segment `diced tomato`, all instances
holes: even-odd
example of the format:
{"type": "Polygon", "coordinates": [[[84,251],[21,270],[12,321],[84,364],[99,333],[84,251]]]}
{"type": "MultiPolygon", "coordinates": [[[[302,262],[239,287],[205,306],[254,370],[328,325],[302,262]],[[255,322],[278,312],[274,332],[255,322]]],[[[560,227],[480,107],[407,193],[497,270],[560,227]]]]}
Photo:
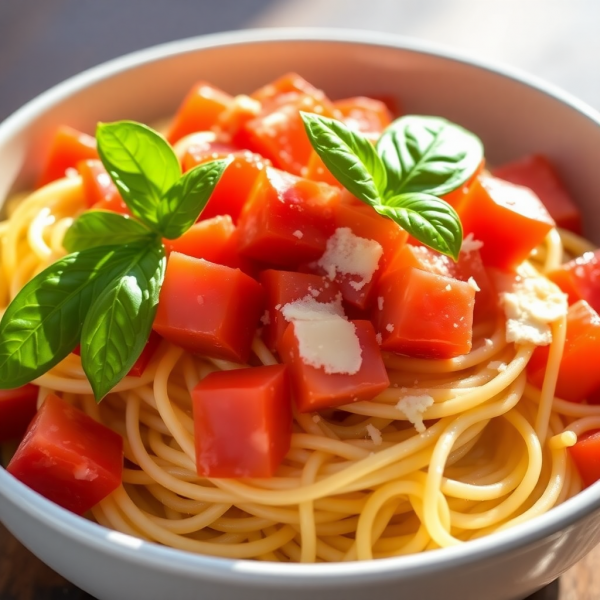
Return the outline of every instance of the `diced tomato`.
{"type": "Polygon", "coordinates": [[[466,198],[457,209],[462,222],[464,234],[472,233],[475,239],[482,241],[481,255],[485,264],[502,269],[512,269],[525,260],[534,248],[542,242],[549,231],[556,225],[541,202],[534,193],[527,189],[487,175],[480,175],[466,198]]]}
{"type": "Polygon", "coordinates": [[[479,250],[475,249],[465,252],[461,252],[457,262],[425,246],[416,246],[409,243],[400,248],[385,273],[399,273],[410,267],[419,269],[435,274],[454,278],[464,282],[469,282],[472,277],[474,285],[479,288],[475,296],[474,319],[486,320],[494,315],[498,308],[498,298],[493,282],[484,266],[479,250]]]}
{"type": "Polygon", "coordinates": [[[161,336],[191,352],[242,363],[248,361],[252,341],[264,308],[263,290],[260,284],[240,270],[212,263],[201,259],[194,258],[173,251],[169,256],[163,285],[160,293],[159,304],[153,327],[161,336]]]}
{"type": "Polygon", "coordinates": [[[87,206],[94,209],[111,211],[126,215],[131,215],[117,188],[107,172],[101,161],[97,159],[90,159],[77,163],[77,169],[82,178],[83,191],[87,206]]]}
{"type": "Polygon", "coordinates": [[[214,127],[214,129],[224,134],[239,148],[243,148],[245,136],[244,128],[247,122],[259,116],[262,110],[262,103],[246,95],[237,95],[232,101],[225,111],[220,114],[214,127]]]}
{"type": "Polygon", "coordinates": [[[600,430],[592,430],[585,433],[579,437],[577,443],[573,446],[567,449],[581,477],[584,486],[588,487],[600,479],[600,430]]]}
{"type": "MultiPolygon", "coordinates": [[[[600,387],[600,370],[598,366],[600,362],[600,316],[586,301],[580,301],[570,306],[567,317],[566,339],[555,392],[558,397],[573,402],[580,402],[588,397],[588,395],[600,387]]],[[[536,349],[528,365],[527,371],[529,380],[537,387],[541,388],[544,378],[549,351],[549,346],[543,346],[536,349]]]]}
{"type": "Polygon", "coordinates": [[[245,137],[240,137],[240,142],[247,148],[262,155],[272,161],[273,165],[295,175],[304,175],[312,150],[312,146],[306,133],[300,112],[316,113],[322,116],[331,117],[336,116],[332,104],[324,96],[318,97],[306,94],[290,94],[284,102],[271,104],[257,117],[247,122],[244,127],[245,137]]]}
{"type": "Polygon", "coordinates": [[[474,173],[463,185],[443,196],[441,198],[451,205],[456,210],[458,210],[462,203],[468,196],[475,184],[479,176],[483,172],[485,165],[485,160],[482,161],[474,173]]]}
{"type": "MultiPolygon", "coordinates": [[[[126,376],[135,377],[141,377],[146,369],[149,363],[161,342],[161,338],[155,331],[151,331],[149,338],[140,355],[126,376]]],[[[81,356],[81,349],[79,344],[72,352],[74,355],[81,356]]]]}
{"type": "Polygon", "coordinates": [[[274,365],[211,373],[199,382],[192,392],[195,434],[197,471],[200,476],[213,478],[272,477],[290,448],[292,427],[292,412],[287,369],[285,365],[274,365]]]}
{"type": "Polygon", "coordinates": [[[466,354],[471,350],[473,314],[475,298],[475,290],[469,284],[453,278],[412,267],[403,270],[386,273],[380,280],[377,306],[374,312],[375,328],[382,337],[381,346],[383,350],[426,358],[450,358],[466,354]]]}
{"type": "Polygon", "coordinates": [[[316,96],[320,95],[324,97],[323,93],[296,73],[291,72],[286,74],[274,81],[258,89],[250,95],[252,98],[260,102],[265,103],[272,101],[278,97],[292,93],[301,93],[316,96]]]}
{"type": "Polygon", "coordinates": [[[204,259],[210,262],[234,268],[240,268],[245,274],[254,275],[255,267],[251,260],[239,254],[238,249],[238,238],[236,228],[228,214],[201,221],[193,225],[180,237],[174,240],[163,240],[167,253],[178,252],[194,258],[204,259]]]}
{"type": "Polygon", "coordinates": [[[24,438],[7,468],[13,476],[53,502],[81,516],[117,488],[122,481],[123,455],[123,442],[122,437],[57,396],[50,393],[31,423],[24,438]]]}
{"type": "Polygon", "coordinates": [[[341,188],[342,186],[327,168],[317,153],[313,149],[310,154],[306,170],[306,178],[313,181],[317,181],[341,188]]]}
{"type": "MultiPolygon", "coordinates": [[[[362,286],[361,276],[337,273],[334,280],[338,285],[345,302],[352,306],[361,310],[367,309],[372,303],[377,284],[382,273],[393,257],[406,241],[408,234],[393,221],[379,215],[370,207],[363,204],[355,206],[341,204],[336,211],[335,224],[336,228],[349,228],[355,236],[378,242],[383,247],[383,254],[379,262],[378,268],[368,282],[362,286]],[[361,285],[357,286],[360,281],[361,285]]],[[[325,274],[324,270],[315,264],[307,270],[319,274],[325,274]]]]}
{"type": "Polygon", "coordinates": [[[38,387],[31,384],[27,384],[18,388],[6,390],[0,390],[0,443],[9,440],[16,440],[22,437],[35,414],[37,409],[38,387]]]}
{"type": "Polygon", "coordinates": [[[271,350],[275,351],[288,324],[281,312],[281,308],[289,303],[309,296],[321,303],[329,303],[335,301],[339,290],[336,284],[323,277],[312,274],[273,270],[265,270],[260,273],[260,281],[265,291],[266,301],[266,321],[263,332],[263,338],[266,344],[271,350]]]}
{"type": "Polygon", "coordinates": [[[564,264],[559,268],[547,274],[548,278],[558,285],[564,293],[568,295],[569,303],[574,303],[581,299],[586,300],[596,312],[600,312],[600,249],[593,252],[587,252],[575,259],[564,264]]]}
{"type": "Polygon", "coordinates": [[[362,353],[362,365],[356,374],[326,373],[324,369],[314,367],[303,362],[299,350],[299,346],[292,323],[287,327],[279,345],[279,353],[283,362],[289,365],[297,408],[301,413],[331,408],[361,400],[371,400],[390,385],[388,377],[372,324],[368,321],[351,321],[355,326],[362,353]]]}
{"type": "Polygon", "coordinates": [[[98,159],[95,138],[68,126],[60,126],[54,136],[43,167],[41,176],[37,183],[37,187],[41,187],[55,180],[65,177],[68,169],[75,169],[80,161],[90,159],[98,159]]]}
{"type": "Polygon", "coordinates": [[[183,160],[184,170],[217,158],[227,158],[231,161],[224,171],[200,217],[200,220],[209,219],[218,215],[229,215],[236,224],[243,207],[259,175],[269,163],[261,156],[248,151],[225,154],[212,154],[210,157],[198,151],[193,145],[186,153],[183,160]]]}
{"type": "Polygon", "coordinates": [[[578,234],[582,233],[582,220],[580,211],[573,201],[553,166],[546,157],[539,155],[530,155],[499,167],[492,171],[495,176],[515,184],[529,188],[538,196],[558,226],[578,234]]]}
{"type": "Polygon", "coordinates": [[[182,170],[184,173],[196,166],[215,159],[224,158],[238,151],[236,147],[229,143],[224,141],[211,131],[203,131],[188,135],[185,141],[175,146],[176,151],[180,149],[182,170]]]}
{"type": "Polygon", "coordinates": [[[240,236],[240,253],[273,266],[295,267],[302,263],[314,260],[320,257],[325,251],[327,240],[334,232],[334,216],[340,200],[340,189],[321,183],[314,182],[268,167],[261,171],[245,205],[238,224],[240,236]]]}
{"type": "Polygon", "coordinates": [[[230,95],[206,82],[200,81],[192,88],[177,111],[166,138],[170,143],[174,143],[184,136],[194,132],[208,130],[217,123],[218,117],[229,106],[233,99],[230,95]]]}
{"type": "Polygon", "coordinates": [[[382,132],[392,122],[392,115],[385,103],[379,100],[366,97],[354,97],[336,101],[333,104],[343,117],[343,121],[349,128],[371,136],[376,140],[382,132]]]}

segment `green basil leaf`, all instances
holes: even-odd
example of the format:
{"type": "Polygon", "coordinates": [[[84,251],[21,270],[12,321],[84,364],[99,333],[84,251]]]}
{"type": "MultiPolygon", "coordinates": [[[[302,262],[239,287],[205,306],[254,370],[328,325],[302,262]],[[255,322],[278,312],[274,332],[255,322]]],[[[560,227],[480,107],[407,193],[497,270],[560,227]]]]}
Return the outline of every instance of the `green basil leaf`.
{"type": "Polygon", "coordinates": [[[69,252],[75,252],[99,246],[126,244],[147,239],[153,235],[152,231],[142,223],[136,220],[120,214],[108,211],[92,210],[83,213],[76,219],[67,231],[63,240],[63,246],[69,252]]]}
{"type": "Polygon", "coordinates": [[[0,322],[0,389],[11,389],[25,384],[45,373],[68,355],[79,343],[81,331],[85,317],[92,303],[115,277],[119,276],[131,261],[131,250],[127,247],[106,246],[87,249],[67,256],[51,265],[27,283],[9,305],[0,322]]]}
{"type": "Polygon", "coordinates": [[[168,142],[154,130],[142,124],[130,121],[120,121],[114,123],[98,125],[96,135],[100,158],[132,213],[152,228],[156,228],[158,221],[158,209],[161,198],[180,177],[181,171],[178,160],[168,142]]]}
{"type": "Polygon", "coordinates": [[[138,246],[126,269],[109,283],[93,303],[84,322],[81,338],[81,351],[82,365],[90,383],[97,401],[101,400],[129,371],[139,357],[149,337],[157,307],[160,289],[163,282],[166,262],[163,244],[157,241],[155,243],[138,246]]]}
{"type": "Polygon", "coordinates": [[[386,170],[376,150],[367,137],[360,133],[349,129],[339,121],[310,113],[300,112],[309,139],[314,149],[332,174],[340,183],[356,197],[362,201],[372,205],[380,203],[380,196],[386,188],[386,170]]]}
{"type": "Polygon", "coordinates": [[[395,221],[411,235],[426,245],[443,254],[449,255],[456,261],[459,255],[463,236],[462,226],[458,214],[449,204],[433,195],[421,193],[407,193],[390,198],[385,204],[374,207],[377,212],[395,221]]]}
{"type": "Polygon", "coordinates": [[[208,201],[229,162],[228,160],[215,160],[198,166],[189,171],[184,175],[166,192],[159,205],[158,229],[165,238],[174,239],[180,237],[189,227],[195,223],[208,201]]]}
{"type": "Polygon", "coordinates": [[[409,192],[421,192],[439,196],[449,193],[464,184],[476,171],[483,159],[483,146],[479,138],[465,129],[442,118],[423,116],[404,116],[394,122],[384,131],[377,144],[377,150],[387,170],[387,188],[385,192],[385,198],[409,192]]]}

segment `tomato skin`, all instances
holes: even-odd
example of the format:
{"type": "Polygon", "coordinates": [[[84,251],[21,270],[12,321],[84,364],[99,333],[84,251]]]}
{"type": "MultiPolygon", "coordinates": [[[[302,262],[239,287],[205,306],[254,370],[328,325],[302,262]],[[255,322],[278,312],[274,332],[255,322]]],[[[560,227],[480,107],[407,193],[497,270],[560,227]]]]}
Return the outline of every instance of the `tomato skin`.
{"type": "Polygon", "coordinates": [[[439,275],[416,268],[410,267],[403,270],[388,273],[381,279],[377,295],[381,299],[374,310],[373,317],[375,328],[382,337],[381,349],[389,351],[424,358],[451,358],[466,354],[471,350],[473,314],[475,291],[469,284],[450,277],[439,275]]]}
{"type": "Polygon", "coordinates": [[[238,268],[250,276],[254,276],[256,269],[252,261],[238,253],[238,239],[237,230],[229,215],[223,215],[200,221],[191,227],[181,236],[174,240],[163,240],[167,253],[178,252],[196,258],[233,268],[238,268]]]}
{"type": "Polygon", "coordinates": [[[389,387],[390,383],[372,325],[369,321],[353,321],[362,351],[362,364],[360,370],[354,375],[336,373],[328,375],[323,368],[318,368],[305,364],[300,356],[298,343],[292,323],[287,327],[279,345],[279,353],[283,362],[289,366],[296,405],[300,413],[332,408],[360,400],[370,400],[389,387]]]}
{"type": "Polygon", "coordinates": [[[244,147],[263,156],[271,161],[275,167],[296,175],[303,175],[312,152],[312,146],[307,135],[301,116],[300,111],[317,114],[328,117],[334,117],[336,113],[331,103],[323,95],[297,94],[289,94],[280,97],[277,102],[272,102],[265,107],[259,116],[246,122],[243,129],[245,136],[240,134],[239,138],[244,147]]]}
{"type": "Polygon", "coordinates": [[[210,373],[192,390],[197,471],[200,476],[213,478],[272,477],[290,448],[292,428],[292,413],[287,368],[284,364],[210,373]]]}
{"type": "Polygon", "coordinates": [[[184,171],[214,159],[227,159],[231,161],[224,171],[199,219],[204,220],[221,215],[229,215],[235,224],[237,224],[244,205],[259,175],[269,163],[259,155],[248,151],[228,153],[213,153],[209,155],[199,151],[197,147],[191,146],[186,153],[183,159],[184,171]]]}
{"type": "Polygon", "coordinates": [[[341,183],[334,177],[316,152],[313,149],[309,157],[305,175],[307,179],[324,183],[329,185],[339,187],[341,190],[342,186],[341,183]]]}
{"type": "Polygon", "coordinates": [[[57,130],[52,141],[39,179],[36,187],[41,187],[55,180],[65,177],[67,169],[75,169],[80,161],[90,159],[98,159],[95,138],[68,126],[61,126],[57,130]]]}
{"type": "Polygon", "coordinates": [[[580,211],[571,198],[555,169],[548,159],[541,155],[530,155],[499,167],[492,171],[495,176],[515,184],[529,188],[538,196],[547,209],[549,213],[559,227],[570,230],[577,234],[582,234],[582,219],[580,211]]]}
{"type": "Polygon", "coordinates": [[[463,185],[441,197],[441,198],[457,210],[470,194],[472,189],[473,189],[478,178],[483,173],[485,166],[485,159],[483,159],[474,173],[463,185]]]}
{"type": "Polygon", "coordinates": [[[83,190],[87,206],[91,209],[112,211],[121,214],[131,216],[131,212],[124,201],[101,161],[97,159],[89,159],[77,162],[77,169],[82,179],[83,190]]]}
{"type": "Polygon", "coordinates": [[[245,364],[249,357],[251,345],[259,320],[264,308],[264,293],[260,284],[240,270],[194,258],[173,251],[169,256],[163,285],[160,294],[158,308],[154,323],[154,330],[163,337],[191,352],[245,364]]]}
{"type": "Polygon", "coordinates": [[[271,266],[296,267],[301,264],[319,258],[325,251],[327,240],[333,233],[335,213],[340,201],[340,190],[325,184],[310,181],[267,166],[259,175],[242,212],[238,225],[240,237],[239,244],[240,253],[271,266]]]}
{"type": "Polygon", "coordinates": [[[585,433],[578,437],[577,443],[573,446],[567,449],[581,477],[584,487],[588,487],[600,479],[600,430],[592,430],[585,433]]]}
{"type": "Polygon", "coordinates": [[[167,140],[172,144],[176,142],[183,137],[193,132],[209,130],[217,121],[220,114],[227,109],[233,99],[230,95],[206,82],[200,81],[190,90],[177,111],[167,135],[167,140]]]}
{"type": "MultiPolygon", "coordinates": [[[[600,387],[600,372],[597,367],[600,362],[600,316],[588,303],[582,300],[568,308],[566,339],[555,392],[558,397],[571,402],[581,402],[600,387]]],[[[541,388],[543,382],[549,351],[549,346],[543,346],[536,349],[527,367],[528,379],[536,387],[541,388]]]]}
{"type": "Polygon", "coordinates": [[[541,202],[530,190],[487,175],[480,175],[466,198],[457,209],[461,219],[465,236],[472,232],[475,239],[484,242],[480,252],[486,266],[490,266],[506,270],[512,269],[525,260],[533,249],[541,243],[549,231],[556,225],[541,202]]]}
{"type": "Polygon", "coordinates": [[[557,269],[549,273],[548,278],[558,285],[564,293],[568,295],[569,303],[574,303],[581,299],[586,300],[596,312],[600,312],[600,249],[593,252],[586,252],[581,256],[562,265],[557,269]]]}
{"type": "Polygon", "coordinates": [[[328,303],[335,301],[339,290],[336,284],[319,275],[273,270],[269,269],[261,272],[260,281],[265,291],[266,300],[267,322],[263,330],[263,339],[269,350],[276,351],[288,323],[283,316],[280,309],[288,303],[304,298],[309,295],[319,302],[328,303]]]}
{"type": "Polygon", "coordinates": [[[340,100],[333,102],[334,107],[341,113],[344,122],[349,128],[371,136],[376,140],[382,132],[392,122],[392,114],[384,102],[371,98],[359,96],[340,100]]]}
{"type": "Polygon", "coordinates": [[[121,485],[123,462],[123,441],[121,436],[53,394],[49,394],[31,423],[24,438],[8,466],[7,471],[34,490],[59,505],[77,514],[82,515],[121,485]]]}
{"type": "Polygon", "coordinates": [[[32,384],[27,384],[18,388],[7,390],[0,390],[0,443],[5,441],[19,439],[23,436],[29,424],[35,415],[37,410],[38,387],[32,384]]]}

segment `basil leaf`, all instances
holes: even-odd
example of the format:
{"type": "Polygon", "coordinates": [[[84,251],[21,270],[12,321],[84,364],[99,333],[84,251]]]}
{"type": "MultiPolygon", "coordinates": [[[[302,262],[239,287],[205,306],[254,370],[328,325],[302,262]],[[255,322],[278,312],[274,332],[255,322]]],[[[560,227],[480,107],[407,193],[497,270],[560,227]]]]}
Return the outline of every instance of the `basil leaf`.
{"type": "Polygon", "coordinates": [[[462,226],[459,217],[454,209],[446,202],[430,194],[418,193],[407,193],[390,198],[385,205],[374,206],[377,212],[395,221],[411,235],[433,249],[450,256],[456,261],[459,255],[463,236],[462,226]]]}
{"type": "Polygon", "coordinates": [[[85,317],[93,301],[109,283],[125,269],[131,260],[131,251],[127,247],[105,246],[85,250],[66,256],[47,268],[27,283],[9,305],[0,322],[0,389],[11,389],[25,384],[45,373],[63,359],[77,346],[85,317]]]}
{"type": "Polygon", "coordinates": [[[167,192],[160,202],[159,208],[158,229],[165,238],[175,239],[181,236],[189,227],[195,223],[208,201],[229,162],[228,160],[216,160],[198,166],[184,174],[167,192]]]}
{"type": "Polygon", "coordinates": [[[158,207],[162,197],[180,177],[181,171],[178,160],[169,144],[164,138],[147,126],[131,121],[121,121],[113,123],[97,125],[96,137],[100,158],[132,213],[153,229],[158,225],[158,207]]]}
{"type": "Polygon", "coordinates": [[[63,246],[69,252],[75,252],[99,246],[126,244],[140,241],[153,235],[152,231],[142,223],[136,220],[120,214],[108,211],[94,210],[82,213],[73,223],[67,231],[63,240],[63,246]]]}
{"type": "Polygon", "coordinates": [[[349,129],[342,123],[336,120],[309,113],[300,112],[309,139],[314,149],[332,174],[340,183],[356,197],[362,201],[372,205],[380,203],[380,195],[385,189],[387,180],[385,167],[371,142],[363,134],[349,129]]]}
{"type": "Polygon", "coordinates": [[[139,357],[149,337],[157,307],[160,289],[163,282],[166,262],[163,244],[158,241],[154,243],[138,246],[135,254],[131,257],[126,269],[109,283],[93,303],[84,322],[81,338],[81,349],[82,365],[90,383],[97,401],[101,400],[129,371],[139,357]]]}
{"type": "Polygon", "coordinates": [[[483,159],[483,146],[478,137],[465,129],[442,118],[423,116],[404,116],[392,123],[383,133],[377,144],[377,150],[387,170],[387,188],[384,195],[388,198],[402,193],[421,192],[439,196],[449,193],[464,184],[476,171],[483,159]]]}

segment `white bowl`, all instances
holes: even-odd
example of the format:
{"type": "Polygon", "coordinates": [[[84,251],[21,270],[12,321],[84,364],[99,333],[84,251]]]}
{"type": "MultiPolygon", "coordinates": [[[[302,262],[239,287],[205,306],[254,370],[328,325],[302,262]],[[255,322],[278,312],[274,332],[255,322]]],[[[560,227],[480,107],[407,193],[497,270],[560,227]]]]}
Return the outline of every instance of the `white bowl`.
{"type": "MultiPolygon", "coordinates": [[[[232,93],[247,92],[292,69],[335,98],[354,95],[393,94],[400,99],[405,112],[442,115],[466,126],[482,137],[489,162],[499,162],[535,151],[545,153],[556,162],[564,179],[583,211],[588,236],[600,241],[600,217],[596,214],[600,188],[600,116],[574,99],[528,76],[461,57],[429,45],[381,34],[324,30],[257,30],[202,37],[161,46],[115,60],[70,79],[28,104],[0,126],[0,200],[12,188],[26,185],[39,169],[47,134],[63,121],[91,132],[97,121],[125,118],[149,121],[172,113],[188,88],[198,79],[205,79],[232,93]]],[[[347,564],[286,565],[198,556],[135,540],[79,518],[45,500],[0,469],[0,518],[16,537],[51,567],[99,599],[116,600],[173,598],[179,600],[202,598],[261,600],[396,598],[483,600],[518,600],[552,581],[600,542],[600,487],[599,483],[545,515],[510,530],[459,546],[408,557],[347,564]]]]}

